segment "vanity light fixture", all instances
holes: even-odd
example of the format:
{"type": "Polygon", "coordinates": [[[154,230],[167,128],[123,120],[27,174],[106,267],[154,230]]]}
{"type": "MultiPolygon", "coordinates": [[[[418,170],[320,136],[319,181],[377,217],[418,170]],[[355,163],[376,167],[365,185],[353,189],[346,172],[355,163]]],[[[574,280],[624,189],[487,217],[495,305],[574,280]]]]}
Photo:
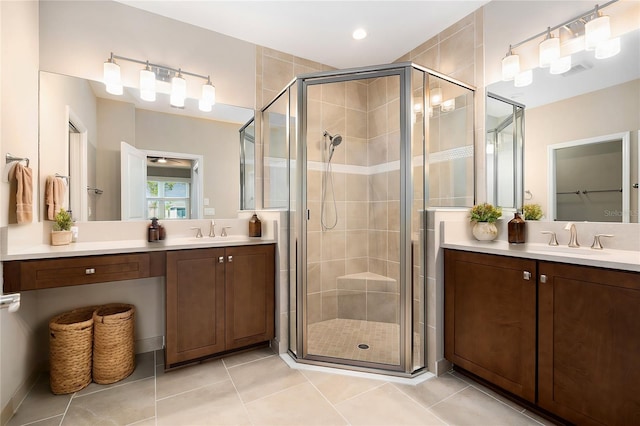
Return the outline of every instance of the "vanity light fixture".
{"type": "Polygon", "coordinates": [[[177,74],[172,77],[171,81],[171,85],[170,104],[175,107],[182,108],[184,107],[186,96],[186,81],[183,76],[180,69],[179,69],[177,74]]]}
{"type": "Polygon", "coordinates": [[[611,38],[610,17],[602,14],[601,9],[609,6],[619,0],[611,0],[601,6],[597,5],[592,9],[572,19],[548,28],[544,31],[515,44],[510,45],[507,55],[502,60],[502,81],[514,80],[515,87],[522,87],[532,83],[532,74],[520,71],[520,59],[518,54],[514,53],[514,49],[534,40],[544,37],[538,48],[538,61],[539,67],[544,68],[548,67],[551,74],[561,74],[570,70],[572,66],[571,55],[584,50],[595,50],[595,59],[605,59],[620,53],[620,38],[611,38]],[[554,33],[557,29],[559,33],[557,38],[554,33]]]}
{"type": "Polygon", "coordinates": [[[594,18],[585,23],[585,50],[595,50],[599,44],[609,39],[611,35],[610,22],[609,16],[603,15],[599,10],[599,6],[596,4],[594,12],[594,18]]]}
{"type": "Polygon", "coordinates": [[[430,90],[430,102],[431,106],[438,106],[442,103],[443,99],[442,89],[438,87],[436,87],[430,90]]]}
{"type": "Polygon", "coordinates": [[[150,102],[154,102],[156,99],[156,76],[150,67],[148,61],[146,67],[140,71],[140,93],[141,99],[150,102]]]}
{"type": "Polygon", "coordinates": [[[547,33],[546,37],[539,45],[539,66],[542,68],[548,67],[555,61],[560,58],[560,39],[554,37],[551,33],[550,27],[547,27],[547,33]]]}
{"type": "Polygon", "coordinates": [[[111,56],[105,61],[103,66],[104,82],[108,93],[116,95],[123,95],[123,88],[121,80],[120,67],[115,61],[113,53],[111,53],[111,56]]]}
{"type": "Polygon", "coordinates": [[[109,58],[105,62],[103,68],[104,81],[107,92],[116,95],[123,95],[123,88],[120,70],[120,66],[116,63],[116,59],[144,65],[144,68],[140,70],[139,82],[140,98],[148,102],[156,101],[156,80],[171,82],[170,105],[179,108],[184,108],[187,91],[187,83],[184,76],[200,78],[206,81],[202,87],[202,93],[199,103],[200,111],[210,112],[215,104],[215,88],[211,82],[210,76],[202,75],[161,65],[151,63],[147,60],[143,61],[136,59],[115,55],[111,53],[109,58]]]}
{"type": "Polygon", "coordinates": [[[514,79],[516,75],[520,72],[520,64],[519,55],[513,53],[511,44],[506,56],[502,60],[502,81],[510,81],[514,79]]]}

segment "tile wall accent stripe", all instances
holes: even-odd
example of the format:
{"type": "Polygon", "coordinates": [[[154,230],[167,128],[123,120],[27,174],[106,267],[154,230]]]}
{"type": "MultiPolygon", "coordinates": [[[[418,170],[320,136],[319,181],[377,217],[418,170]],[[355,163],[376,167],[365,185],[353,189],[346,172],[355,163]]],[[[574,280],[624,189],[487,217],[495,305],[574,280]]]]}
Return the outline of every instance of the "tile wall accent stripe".
{"type": "Polygon", "coordinates": [[[467,145],[468,146],[459,147],[443,151],[441,151],[430,154],[429,159],[429,163],[436,163],[454,160],[464,158],[473,157],[473,146],[467,145]]]}

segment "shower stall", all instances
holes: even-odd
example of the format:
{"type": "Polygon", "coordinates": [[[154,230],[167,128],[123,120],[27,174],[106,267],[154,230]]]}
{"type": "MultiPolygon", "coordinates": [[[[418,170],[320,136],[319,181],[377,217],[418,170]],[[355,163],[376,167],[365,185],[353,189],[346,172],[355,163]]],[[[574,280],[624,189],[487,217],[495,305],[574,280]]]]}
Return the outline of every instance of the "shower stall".
{"type": "Polygon", "coordinates": [[[331,365],[351,369],[407,376],[423,371],[427,363],[427,343],[436,338],[434,316],[427,311],[427,297],[435,296],[435,279],[428,272],[427,238],[433,238],[433,231],[427,231],[427,211],[429,207],[470,206],[474,201],[473,108],[474,88],[412,63],[405,62],[380,66],[323,72],[298,76],[261,112],[261,126],[263,161],[263,203],[265,208],[284,208],[288,210],[289,251],[288,338],[290,354],[300,362],[331,365]]]}

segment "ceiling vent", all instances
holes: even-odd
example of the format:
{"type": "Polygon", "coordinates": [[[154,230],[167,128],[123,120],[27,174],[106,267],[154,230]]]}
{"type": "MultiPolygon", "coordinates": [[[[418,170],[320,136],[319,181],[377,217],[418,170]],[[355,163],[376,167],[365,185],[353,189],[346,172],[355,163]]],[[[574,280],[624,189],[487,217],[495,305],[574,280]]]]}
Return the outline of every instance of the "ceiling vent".
{"type": "Polygon", "coordinates": [[[589,63],[579,63],[575,65],[574,64],[570,70],[562,74],[560,74],[564,77],[568,77],[588,70],[594,67],[593,66],[593,65],[589,63]]]}

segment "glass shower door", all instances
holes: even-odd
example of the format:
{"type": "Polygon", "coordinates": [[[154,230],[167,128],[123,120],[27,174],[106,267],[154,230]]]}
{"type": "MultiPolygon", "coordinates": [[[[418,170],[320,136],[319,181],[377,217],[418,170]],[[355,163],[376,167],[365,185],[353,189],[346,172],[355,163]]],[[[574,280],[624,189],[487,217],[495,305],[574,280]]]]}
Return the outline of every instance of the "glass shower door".
{"type": "Polygon", "coordinates": [[[306,207],[308,211],[306,226],[306,339],[305,358],[359,366],[371,366],[388,369],[401,369],[402,299],[403,294],[401,280],[401,212],[400,155],[401,151],[400,110],[400,75],[397,70],[393,76],[385,73],[365,78],[328,78],[309,81],[306,92],[307,111],[306,120],[306,207]]]}

